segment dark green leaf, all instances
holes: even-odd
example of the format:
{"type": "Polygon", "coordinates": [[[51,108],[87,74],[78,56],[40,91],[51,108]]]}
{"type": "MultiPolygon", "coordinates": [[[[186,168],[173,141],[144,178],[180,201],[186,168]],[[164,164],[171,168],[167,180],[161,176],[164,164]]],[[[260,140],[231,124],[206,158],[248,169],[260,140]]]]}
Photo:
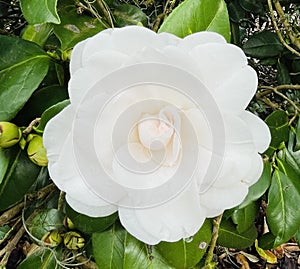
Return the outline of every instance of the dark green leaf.
{"type": "Polygon", "coordinates": [[[258,242],[258,246],[263,249],[266,250],[268,250],[273,249],[274,245],[274,242],[276,238],[271,232],[268,232],[264,234],[259,238],[258,242]]]}
{"type": "Polygon", "coordinates": [[[233,212],[232,217],[233,222],[237,225],[237,231],[240,233],[246,232],[253,224],[258,213],[259,207],[257,203],[253,202],[241,209],[237,209],[233,212]]]}
{"type": "Polygon", "coordinates": [[[113,13],[116,24],[118,27],[122,27],[128,25],[136,25],[141,24],[145,26],[147,25],[147,21],[148,21],[147,17],[143,11],[139,8],[133,5],[127,4],[122,4],[124,5],[120,5],[115,8],[113,13]]]}
{"type": "Polygon", "coordinates": [[[281,142],[285,142],[288,141],[289,135],[288,118],[287,114],[283,111],[282,110],[279,110],[275,111],[270,115],[265,120],[268,125],[270,129],[272,140],[271,138],[270,148],[275,149],[277,149],[281,143],[281,142]]]}
{"type": "Polygon", "coordinates": [[[9,165],[6,166],[6,170],[1,173],[5,174],[4,178],[0,186],[0,212],[8,208],[21,200],[35,182],[39,175],[44,172],[47,168],[42,168],[32,163],[29,159],[26,153],[21,150],[18,146],[3,150],[5,156],[9,161],[9,165]]]}
{"type": "Polygon", "coordinates": [[[57,0],[20,0],[21,8],[25,18],[29,23],[33,25],[36,24],[41,24],[49,22],[50,23],[54,23],[59,24],[60,20],[56,10],[57,0]]]}
{"type": "Polygon", "coordinates": [[[92,235],[93,253],[95,257],[96,262],[99,268],[104,269],[123,269],[124,249],[124,244],[126,232],[119,224],[114,224],[111,229],[100,233],[95,233],[92,235]]]}
{"type": "Polygon", "coordinates": [[[57,86],[50,86],[37,90],[31,97],[25,105],[19,112],[14,120],[14,122],[21,126],[26,125],[36,118],[41,116],[45,110],[62,101],[68,98],[67,91],[65,87],[57,86]]]}
{"type": "Polygon", "coordinates": [[[300,245],[300,227],[299,227],[294,236],[294,237],[296,240],[298,244],[299,247],[300,245]]]}
{"type": "Polygon", "coordinates": [[[246,16],[246,14],[245,10],[241,7],[240,2],[239,0],[232,0],[234,1],[230,1],[227,6],[228,7],[228,11],[231,22],[232,21],[236,23],[237,23],[246,16]]]}
{"type": "Polygon", "coordinates": [[[118,217],[118,214],[116,213],[106,217],[100,217],[94,218],[83,215],[75,211],[69,206],[67,206],[66,209],[66,214],[72,221],[77,229],[85,233],[87,233],[102,232],[114,223],[118,217]]]}
{"type": "Polygon", "coordinates": [[[21,263],[17,268],[18,269],[34,269],[32,268],[41,269],[54,269],[58,268],[58,266],[55,260],[61,258],[59,257],[60,255],[54,250],[52,251],[48,249],[42,248],[33,253],[24,260],[21,263]]]}
{"type": "Polygon", "coordinates": [[[39,85],[45,76],[47,72],[49,64],[49,58],[40,47],[33,43],[19,38],[14,38],[0,35],[0,120],[5,121],[12,119],[26,102],[39,85]]]}
{"type": "Polygon", "coordinates": [[[46,209],[41,212],[36,216],[34,218],[28,225],[28,227],[32,235],[37,238],[40,239],[48,232],[52,230],[62,230],[64,226],[63,225],[64,214],[56,209],[46,209]]]}
{"type": "Polygon", "coordinates": [[[246,10],[250,12],[255,13],[264,14],[264,6],[261,0],[240,0],[240,5],[246,10]]]}
{"type": "Polygon", "coordinates": [[[45,43],[49,37],[53,30],[53,25],[52,25],[48,23],[44,23],[46,24],[29,25],[26,27],[22,35],[23,40],[27,40],[35,43],[42,47],[43,47],[45,43]]]}
{"type": "MultiPolygon", "coordinates": [[[[275,168],[272,179],[271,185],[269,190],[268,199],[267,218],[269,226],[271,231],[276,237],[274,247],[286,242],[295,234],[300,225],[300,215],[294,212],[298,212],[300,201],[300,190],[299,177],[295,178],[287,176],[282,172],[275,168]]],[[[283,162],[281,164],[285,166],[283,162]]]]}
{"type": "Polygon", "coordinates": [[[253,185],[249,188],[249,191],[245,199],[239,207],[240,209],[248,205],[252,202],[258,200],[266,191],[269,187],[271,182],[271,165],[269,162],[265,162],[267,163],[264,163],[264,169],[262,174],[258,181],[253,185]]]}
{"type": "Polygon", "coordinates": [[[192,237],[188,240],[181,240],[177,242],[172,243],[166,242],[162,242],[155,247],[161,255],[168,263],[176,268],[193,268],[200,260],[203,256],[211,240],[212,230],[212,225],[210,220],[206,220],[200,230],[192,237]]]}
{"type": "Polygon", "coordinates": [[[256,228],[254,224],[246,231],[243,233],[239,233],[236,228],[234,224],[229,220],[224,220],[226,221],[222,221],[220,226],[218,240],[218,244],[224,247],[239,248],[245,248],[251,246],[254,242],[257,237],[257,233],[256,228]]]}
{"type": "Polygon", "coordinates": [[[230,39],[230,30],[229,19],[226,5],[224,0],[217,0],[213,1],[209,0],[187,0],[182,3],[176,8],[171,13],[160,27],[159,32],[167,32],[172,33],[180,37],[184,37],[190,34],[197,32],[206,30],[216,32],[224,36],[228,42],[230,39]]]}
{"type": "Polygon", "coordinates": [[[54,32],[56,36],[57,36],[61,43],[61,47],[63,51],[70,49],[79,42],[87,38],[92,36],[105,29],[105,27],[95,18],[83,14],[79,16],[76,11],[76,7],[72,5],[73,6],[66,6],[60,9],[59,14],[61,18],[61,25],[54,25],[54,32]]]}
{"type": "Polygon", "coordinates": [[[278,60],[277,67],[277,71],[276,76],[278,84],[289,84],[291,83],[291,79],[289,73],[289,71],[286,65],[279,61],[278,60]]]}
{"type": "Polygon", "coordinates": [[[71,103],[70,102],[69,100],[65,100],[63,101],[58,103],[54,105],[49,108],[42,114],[40,123],[39,124],[35,129],[37,132],[41,133],[43,132],[46,125],[49,120],[61,111],[67,106],[71,103]]]}
{"type": "Polygon", "coordinates": [[[270,57],[274,57],[280,55],[283,50],[284,49],[277,36],[275,33],[268,31],[264,31],[255,34],[249,38],[243,47],[244,52],[249,56],[261,59],[270,57]]]}

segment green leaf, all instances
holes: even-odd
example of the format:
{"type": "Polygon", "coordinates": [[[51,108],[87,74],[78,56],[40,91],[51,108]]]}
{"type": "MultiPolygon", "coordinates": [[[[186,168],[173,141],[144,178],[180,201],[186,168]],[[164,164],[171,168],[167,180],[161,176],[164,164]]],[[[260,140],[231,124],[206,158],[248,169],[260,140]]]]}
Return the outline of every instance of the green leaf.
{"type": "Polygon", "coordinates": [[[105,27],[95,18],[83,14],[79,16],[76,11],[76,7],[73,5],[70,6],[64,6],[59,10],[59,14],[61,18],[61,24],[54,26],[54,32],[57,37],[61,43],[61,47],[62,51],[70,49],[79,42],[83,40],[96,34],[105,29],[105,27]]]}
{"type": "Polygon", "coordinates": [[[248,205],[252,202],[257,201],[266,191],[269,187],[271,182],[271,165],[269,162],[265,162],[267,163],[264,163],[264,167],[263,172],[261,176],[257,182],[254,185],[250,186],[249,191],[246,197],[242,203],[239,207],[240,209],[248,205]]]}
{"type": "Polygon", "coordinates": [[[10,229],[12,229],[7,225],[3,225],[5,226],[0,227],[0,240],[2,240],[10,229]]]}
{"type": "Polygon", "coordinates": [[[240,0],[240,5],[247,11],[257,14],[264,14],[264,6],[261,0],[240,0]]]}
{"type": "Polygon", "coordinates": [[[288,68],[287,67],[285,64],[279,61],[277,63],[277,69],[276,78],[279,85],[282,84],[290,84],[291,82],[291,80],[288,68]]]}
{"type": "Polygon", "coordinates": [[[252,245],[257,237],[257,233],[256,228],[254,224],[246,231],[242,233],[239,233],[236,228],[234,224],[229,220],[223,220],[220,226],[218,240],[218,244],[224,247],[237,248],[246,248],[252,245]]]}
{"type": "Polygon", "coordinates": [[[97,265],[102,269],[130,269],[134,268],[147,269],[173,269],[175,268],[167,264],[165,260],[156,249],[155,247],[147,245],[139,241],[122,228],[120,224],[116,223],[110,229],[100,233],[94,233],[92,236],[93,251],[97,265]]]}
{"type": "Polygon", "coordinates": [[[125,249],[124,244],[126,232],[119,224],[114,224],[111,229],[100,233],[95,233],[92,235],[93,253],[95,257],[96,262],[99,268],[104,269],[123,269],[124,249],[125,249]]]}
{"type": "Polygon", "coordinates": [[[48,232],[52,230],[61,230],[64,228],[63,223],[64,218],[64,214],[56,209],[47,209],[42,211],[36,216],[34,218],[28,225],[29,230],[33,236],[41,240],[43,236],[48,232]]]}
{"type": "Polygon", "coordinates": [[[166,242],[162,242],[155,246],[155,247],[161,255],[168,263],[176,268],[193,268],[201,259],[206,251],[206,249],[209,244],[211,240],[212,232],[212,225],[210,220],[206,220],[200,230],[192,237],[188,240],[181,240],[177,242],[172,243],[166,242]]]}
{"type": "Polygon", "coordinates": [[[19,126],[26,125],[36,118],[41,116],[47,109],[60,102],[68,98],[67,88],[56,85],[54,86],[50,86],[42,88],[34,92],[33,94],[23,108],[19,112],[14,120],[19,126]]]}
{"type": "Polygon", "coordinates": [[[160,27],[159,32],[168,32],[176,35],[180,37],[184,37],[190,34],[197,32],[206,30],[216,32],[224,36],[228,42],[230,39],[230,30],[229,19],[226,5],[224,0],[186,0],[176,8],[171,13],[160,27]]]}
{"type": "Polygon", "coordinates": [[[39,46],[31,42],[16,38],[0,35],[0,120],[5,121],[11,120],[27,101],[32,94],[37,88],[47,73],[50,58],[48,56],[39,46]]]}
{"type": "Polygon", "coordinates": [[[239,0],[235,0],[231,1],[227,4],[229,16],[231,21],[236,22],[234,23],[239,23],[240,21],[241,20],[245,18],[246,14],[245,10],[241,7],[240,2],[239,0]]]}
{"type": "Polygon", "coordinates": [[[58,268],[58,266],[55,259],[59,259],[61,255],[56,253],[58,251],[41,248],[33,253],[24,260],[18,265],[17,269],[30,269],[34,268],[41,269],[54,269],[58,268]]]}
{"type": "Polygon", "coordinates": [[[23,14],[25,18],[29,24],[39,24],[48,23],[46,22],[52,23],[59,24],[60,20],[56,10],[57,0],[20,0],[21,7],[23,14]]]}
{"type": "Polygon", "coordinates": [[[85,233],[88,233],[101,232],[105,230],[109,227],[115,222],[118,217],[118,214],[116,213],[106,217],[99,217],[95,218],[84,215],[79,213],[75,211],[69,206],[67,204],[66,209],[66,214],[72,221],[77,229],[85,233]]]}
{"type": "Polygon", "coordinates": [[[53,25],[52,25],[48,23],[44,23],[46,24],[28,25],[27,25],[22,35],[22,37],[25,41],[26,40],[33,42],[42,47],[44,46],[47,40],[51,34],[53,30],[53,25]]]}
{"type": "Polygon", "coordinates": [[[288,141],[289,137],[288,117],[286,113],[285,112],[281,110],[276,110],[278,111],[275,111],[267,117],[265,121],[269,127],[270,128],[271,136],[270,149],[275,150],[278,148],[281,143],[281,142],[285,142],[288,141]]]}
{"type": "Polygon", "coordinates": [[[300,188],[299,179],[297,176],[296,178],[290,177],[285,174],[277,169],[275,169],[272,179],[271,185],[269,189],[268,199],[267,218],[268,223],[271,231],[276,237],[274,247],[286,242],[295,234],[300,225],[300,215],[295,212],[298,212],[300,201],[300,188]]]}
{"type": "Polygon", "coordinates": [[[113,12],[114,18],[117,26],[119,27],[123,27],[127,25],[136,25],[141,24],[145,26],[147,25],[147,21],[148,21],[146,14],[139,8],[133,5],[128,4],[124,4],[122,5],[116,6],[113,12]]]}
{"type": "Polygon", "coordinates": [[[259,207],[257,203],[253,202],[241,209],[237,209],[233,212],[232,217],[233,222],[237,225],[237,231],[240,233],[246,232],[253,224],[258,213],[259,207]]]}
{"type": "Polygon", "coordinates": [[[266,250],[268,250],[273,249],[274,243],[274,242],[276,238],[271,232],[268,232],[264,234],[258,239],[258,246],[263,249],[266,250]]]}
{"type": "Polygon", "coordinates": [[[283,50],[284,49],[277,36],[275,33],[268,31],[264,31],[257,33],[250,37],[244,45],[243,48],[244,52],[249,56],[261,59],[270,57],[274,57],[280,55],[283,50]]]}
{"type": "Polygon", "coordinates": [[[36,128],[35,126],[35,131],[42,133],[43,132],[46,125],[49,120],[60,112],[67,106],[71,103],[70,102],[69,100],[65,100],[63,101],[58,103],[50,107],[42,114],[40,123],[39,124],[36,128]]]}
{"type": "Polygon", "coordinates": [[[35,182],[38,177],[42,174],[47,172],[47,168],[42,168],[32,163],[29,159],[26,153],[17,146],[3,150],[3,152],[9,163],[5,168],[5,170],[1,171],[4,176],[2,183],[0,185],[0,211],[4,210],[15,204],[24,198],[24,196],[35,182]]]}

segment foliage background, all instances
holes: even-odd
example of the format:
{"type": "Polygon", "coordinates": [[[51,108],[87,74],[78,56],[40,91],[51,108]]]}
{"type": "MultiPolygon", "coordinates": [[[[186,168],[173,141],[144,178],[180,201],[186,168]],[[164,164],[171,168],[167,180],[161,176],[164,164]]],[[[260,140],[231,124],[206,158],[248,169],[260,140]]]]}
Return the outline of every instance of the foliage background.
{"type": "Polygon", "coordinates": [[[151,268],[215,268],[265,268],[267,263],[269,268],[297,268],[300,238],[300,123],[299,119],[300,77],[300,5],[298,0],[163,0],[22,0],[0,0],[0,120],[14,122],[23,132],[20,144],[0,151],[0,265],[9,268],[98,268],[102,269],[151,268]],[[230,42],[241,47],[249,58],[249,63],[257,72],[259,79],[259,88],[248,109],[266,121],[270,128],[272,136],[270,148],[263,154],[265,165],[263,174],[258,182],[250,188],[249,194],[240,206],[224,212],[222,219],[208,220],[195,236],[175,243],[163,242],[156,246],[148,246],[129,235],[120,225],[116,214],[105,218],[89,218],[74,211],[64,202],[64,194],[59,192],[50,180],[46,167],[35,164],[28,145],[33,137],[41,136],[47,121],[68,104],[67,84],[69,79],[68,65],[72,48],[76,43],[109,27],[121,27],[132,24],[147,27],[158,32],[171,32],[181,37],[203,30],[218,31],[230,42]]]}

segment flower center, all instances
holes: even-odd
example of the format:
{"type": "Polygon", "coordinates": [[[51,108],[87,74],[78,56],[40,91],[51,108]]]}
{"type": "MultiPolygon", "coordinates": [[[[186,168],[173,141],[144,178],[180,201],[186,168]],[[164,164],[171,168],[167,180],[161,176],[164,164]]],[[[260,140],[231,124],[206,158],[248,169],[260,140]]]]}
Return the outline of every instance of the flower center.
{"type": "MultiPolygon", "coordinates": [[[[169,106],[160,110],[160,111],[157,115],[153,115],[145,114],[141,119],[138,125],[138,134],[140,142],[144,147],[151,151],[152,155],[156,155],[163,152],[164,158],[164,163],[171,166],[177,161],[181,148],[179,135],[181,122],[180,116],[178,110],[173,107],[169,106]]],[[[161,156],[159,159],[161,160],[161,156]]]]}

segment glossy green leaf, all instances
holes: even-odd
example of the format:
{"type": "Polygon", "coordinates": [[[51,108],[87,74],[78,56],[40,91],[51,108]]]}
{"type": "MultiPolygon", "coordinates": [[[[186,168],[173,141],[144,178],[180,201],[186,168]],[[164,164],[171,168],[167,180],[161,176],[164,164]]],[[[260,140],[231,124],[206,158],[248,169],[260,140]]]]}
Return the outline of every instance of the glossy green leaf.
{"type": "Polygon", "coordinates": [[[18,202],[24,198],[24,196],[35,182],[39,175],[44,172],[46,168],[42,168],[32,163],[25,152],[21,150],[17,145],[15,147],[3,150],[5,157],[9,161],[9,165],[6,166],[6,170],[1,172],[4,174],[3,182],[0,185],[0,212],[10,207],[18,202]]]}
{"type": "Polygon", "coordinates": [[[59,14],[61,18],[61,24],[54,26],[54,32],[56,36],[57,36],[61,43],[61,47],[62,51],[70,49],[79,42],[87,38],[92,36],[105,29],[105,27],[95,18],[93,18],[84,14],[80,15],[77,14],[75,5],[65,6],[59,10],[59,14]]]}
{"type": "MultiPolygon", "coordinates": [[[[276,237],[275,241],[274,246],[287,242],[296,232],[300,225],[300,214],[295,213],[299,211],[300,197],[300,190],[299,177],[294,178],[289,171],[288,175],[275,168],[272,179],[271,185],[269,189],[268,197],[267,220],[271,231],[276,237]]],[[[280,164],[284,166],[284,162],[280,164]]]]}
{"type": "Polygon", "coordinates": [[[49,57],[40,47],[33,43],[19,38],[14,38],[0,35],[0,120],[5,121],[12,119],[21,108],[27,101],[32,94],[37,88],[45,76],[47,72],[49,64],[49,57]]]}
{"type": "Polygon", "coordinates": [[[38,215],[34,217],[34,218],[28,225],[29,230],[33,236],[39,239],[43,239],[41,238],[48,232],[52,230],[62,230],[64,226],[63,225],[64,214],[56,209],[47,209],[38,213],[38,215]]]}
{"type": "Polygon", "coordinates": [[[278,110],[276,111],[275,111],[267,117],[265,121],[269,127],[270,128],[271,136],[270,148],[274,150],[278,148],[281,143],[281,142],[285,142],[288,141],[289,135],[288,118],[287,114],[283,111],[282,110],[278,110]]]}
{"type": "Polygon", "coordinates": [[[0,148],[0,185],[3,180],[5,176],[6,172],[8,168],[9,162],[10,161],[8,157],[7,156],[6,152],[10,151],[8,150],[10,149],[4,149],[0,148]]]}
{"type": "Polygon", "coordinates": [[[16,268],[19,269],[34,269],[32,268],[41,269],[54,269],[59,268],[57,264],[56,259],[59,259],[61,255],[56,253],[58,251],[41,248],[33,253],[20,263],[20,265],[16,268]]]}
{"type": "Polygon", "coordinates": [[[235,225],[229,220],[223,220],[220,226],[218,240],[218,244],[224,247],[237,248],[245,248],[251,246],[254,242],[257,237],[257,233],[256,228],[254,224],[246,231],[242,233],[238,232],[235,225]]]}
{"type": "Polygon", "coordinates": [[[53,30],[53,25],[52,25],[48,23],[44,23],[46,24],[28,25],[27,25],[22,35],[23,40],[27,40],[35,43],[42,47],[43,47],[45,43],[49,37],[53,30]]]}
{"type": "Polygon", "coordinates": [[[255,34],[249,38],[243,47],[244,52],[249,56],[257,58],[262,59],[270,57],[274,57],[280,55],[284,49],[276,34],[270,31],[264,31],[255,34]]]}
{"type": "Polygon", "coordinates": [[[20,0],[21,8],[24,16],[28,23],[33,25],[35,24],[52,23],[59,24],[60,20],[56,10],[57,0],[20,0]]]}
{"type": "Polygon", "coordinates": [[[233,0],[229,2],[227,6],[228,7],[228,11],[230,20],[236,23],[239,23],[246,15],[246,14],[245,10],[241,7],[240,2],[239,0],[233,0]]]}
{"type": "Polygon", "coordinates": [[[14,120],[17,124],[21,126],[23,125],[27,125],[33,120],[40,117],[47,109],[58,103],[68,98],[67,88],[60,86],[56,85],[54,86],[50,86],[42,88],[33,93],[33,94],[23,108],[19,112],[14,120]]]}
{"type": "Polygon", "coordinates": [[[110,229],[100,233],[94,233],[92,236],[93,251],[97,265],[102,269],[130,269],[134,268],[149,269],[175,269],[175,268],[167,264],[165,260],[156,249],[154,246],[149,246],[137,240],[122,228],[120,224],[116,223],[110,229]]]}
{"type": "Polygon", "coordinates": [[[269,162],[265,162],[267,163],[264,163],[264,167],[263,172],[261,176],[257,182],[254,185],[250,186],[249,191],[246,197],[242,203],[239,207],[240,209],[259,199],[266,191],[269,187],[271,182],[271,165],[269,162]]]}
{"type": "Polygon", "coordinates": [[[258,246],[263,249],[266,250],[268,250],[273,249],[275,240],[277,238],[270,232],[268,232],[264,234],[258,239],[258,246]]]}
{"type": "Polygon", "coordinates": [[[71,103],[70,102],[69,100],[65,100],[63,101],[58,103],[50,107],[42,114],[40,123],[39,124],[35,129],[37,132],[41,133],[43,132],[46,125],[49,120],[56,115],[61,111],[67,106],[71,103]]]}
{"type": "Polygon", "coordinates": [[[233,212],[232,217],[233,222],[237,225],[237,231],[240,233],[246,232],[253,224],[258,213],[259,207],[257,203],[253,202],[252,202],[245,207],[240,209],[237,209],[233,212]]]}
{"type": "Polygon", "coordinates": [[[291,80],[288,68],[287,67],[285,64],[279,61],[278,61],[277,65],[277,69],[276,78],[279,85],[282,84],[290,84],[291,82],[291,80]]]}
{"type": "Polygon", "coordinates": [[[147,18],[146,14],[139,8],[133,5],[128,4],[124,4],[122,5],[116,6],[113,12],[115,22],[118,27],[123,27],[127,25],[136,25],[141,24],[145,26],[147,26],[148,19],[147,18]]]}
{"type": "Polygon", "coordinates": [[[162,242],[155,246],[155,247],[161,255],[168,263],[176,268],[192,268],[200,261],[204,254],[211,240],[212,232],[212,225],[210,220],[206,220],[200,230],[191,238],[172,243],[166,242],[162,242]]]}
{"type": "Polygon", "coordinates": [[[264,6],[262,1],[260,0],[239,0],[240,4],[243,8],[244,9],[250,12],[255,13],[264,14],[264,6]]]}
{"type": "Polygon", "coordinates": [[[124,250],[125,250],[124,244],[126,232],[119,224],[114,224],[111,229],[100,233],[94,233],[92,236],[93,253],[97,264],[99,268],[104,269],[123,269],[124,250]]]}
{"type": "Polygon", "coordinates": [[[230,30],[229,19],[226,5],[224,0],[217,0],[213,1],[209,0],[186,0],[177,7],[172,12],[163,23],[160,28],[158,32],[168,32],[176,35],[180,37],[184,37],[190,34],[197,32],[206,30],[216,32],[224,36],[228,42],[230,39],[230,30]]]}
{"type": "Polygon", "coordinates": [[[75,211],[69,206],[67,206],[66,209],[66,214],[72,221],[77,229],[85,233],[88,233],[101,232],[108,228],[109,227],[115,222],[118,217],[118,214],[116,213],[106,217],[99,217],[95,218],[84,215],[79,213],[75,211]]]}
{"type": "Polygon", "coordinates": [[[294,239],[295,238],[298,244],[299,247],[300,245],[300,226],[294,235],[294,239]]]}

